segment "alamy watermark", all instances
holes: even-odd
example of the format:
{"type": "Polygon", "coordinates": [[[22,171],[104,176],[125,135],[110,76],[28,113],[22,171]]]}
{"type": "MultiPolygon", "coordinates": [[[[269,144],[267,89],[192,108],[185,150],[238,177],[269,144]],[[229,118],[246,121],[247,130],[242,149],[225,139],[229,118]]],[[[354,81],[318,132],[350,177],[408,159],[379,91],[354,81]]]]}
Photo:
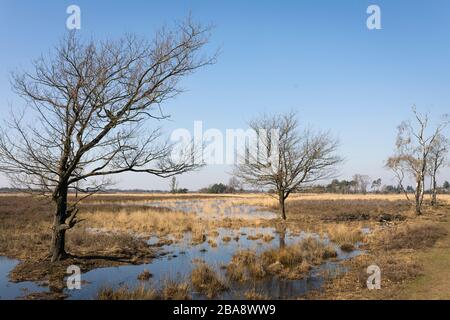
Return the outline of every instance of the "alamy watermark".
{"type": "MultiPolygon", "coordinates": [[[[369,30],[382,30],[381,17],[381,9],[379,5],[373,4],[367,7],[366,12],[369,16],[368,16],[366,21],[366,25],[369,30]]],[[[69,15],[66,20],[66,28],[70,30],[77,30],[81,29],[81,9],[78,5],[72,4],[67,7],[66,12],[69,15]]]]}
{"type": "Polygon", "coordinates": [[[381,269],[376,265],[372,265],[367,268],[367,274],[369,274],[369,276],[367,280],[367,288],[370,290],[380,290],[381,288],[381,269]]]}
{"type": "Polygon", "coordinates": [[[369,16],[366,21],[366,25],[369,30],[378,30],[382,29],[381,20],[381,8],[377,5],[369,5],[366,11],[369,16]]]}
{"type": "Polygon", "coordinates": [[[183,160],[187,152],[192,152],[191,160],[196,164],[219,165],[233,165],[243,163],[251,163],[266,164],[268,168],[273,167],[278,163],[280,137],[278,129],[236,129],[227,129],[224,131],[214,128],[204,130],[203,121],[194,121],[193,134],[190,130],[183,128],[175,129],[169,138],[174,145],[171,158],[175,161],[183,160]]]}
{"type": "Polygon", "coordinates": [[[68,290],[80,290],[81,288],[81,270],[78,266],[74,265],[72,265],[67,268],[66,273],[67,274],[69,274],[66,281],[66,285],[68,290]]]}
{"type": "Polygon", "coordinates": [[[66,12],[69,16],[67,17],[66,24],[67,29],[72,30],[77,30],[81,29],[81,10],[79,6],[77,5],[71,5],[67,7],[66,12]]]}

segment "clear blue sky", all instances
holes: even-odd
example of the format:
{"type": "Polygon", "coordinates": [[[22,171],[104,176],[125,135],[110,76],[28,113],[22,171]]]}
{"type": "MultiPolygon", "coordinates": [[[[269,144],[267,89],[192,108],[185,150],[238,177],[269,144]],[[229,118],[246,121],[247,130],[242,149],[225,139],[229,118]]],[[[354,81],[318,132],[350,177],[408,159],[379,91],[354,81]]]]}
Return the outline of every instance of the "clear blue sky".
{"type": "MultiPolygon", "coordinates": [[[[450,0],[419,1],[405,0],[365,0],[255,1],[222,0],[96,1],[10,1],[0,0],[0,119],[8,108],[21,103],[10,90],[9,72],[16,69],[26,69],[32,59],[49,50],[66,32],[67,6],[75,4],[81,7],[82,28],[79,32],[84,36],[98,38],[115,38],[127,31],[150,37],[156,28],[175,19],[181,19],[191,12],[194,19],[202,23],[216,25],[210,47],[221,47],[222,52],[217,64],[200,71],[182,84],[188,91],[166,105],[165,110],[173,116],[167,127],[168,132],[174,128],[192,129],[194,120],[202,120],[205,128],[245,128],[247,119],[262,112],[298,110],[301,121],[314,127],[331,131],[341,139],[340,154],[347,159],[342,169],[341,178],[350,178],[354,173],[369,174],[372,178],[383,177],[385,183],[392,183],[391,174],[383,169],[383,162],[393,151],[396,126],[409,116],[410,107],[414,104],[437,115],[450,111],[450,0]],[[366,9],[371,3],[381,6],[382,30],[368,30],[366,26],[366,9]]],[[[227,182],[230,168],[225,166],[213,166],[180,178],[181,186],[194,189],[218,181],[227,182]]],[[[125,188],[168,188],[168,182],[146,176],[124,175],[118,178],[118,186],[125,188]]],[[[450,179],[449,168],[443,178],[450,179]]],[[[6,181],[0,177],[0,185],[7,185],[6,181]]]]}

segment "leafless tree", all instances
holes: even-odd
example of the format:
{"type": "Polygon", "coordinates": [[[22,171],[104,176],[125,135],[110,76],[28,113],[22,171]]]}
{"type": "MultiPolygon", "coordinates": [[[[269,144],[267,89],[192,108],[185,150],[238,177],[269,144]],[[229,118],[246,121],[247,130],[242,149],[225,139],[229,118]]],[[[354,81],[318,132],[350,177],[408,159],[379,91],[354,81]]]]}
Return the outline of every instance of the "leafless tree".
{"type": "Polygon", "coordinates": [[[412,109],[414,116],[414,123],[410,122],[403,122],[398,128],[398,132],[396,144],[397,151],[395,156],[389,158],[385,166],[392,170],[395,174],[400,187],[405,194],[408,200],[410,200],[407,190],[404,187],[404,180],[409,176],[414,178],[416,185],[414,199],[415,210],[417,215],[421,215],[424,198],[425,184],[425,179],[427,172],[431,152],[436,141],[448,123],[447,116],[432,130],[430,130],[429,117],[427,114],[420,114],[414,106],[412,109]]]}
{"type": "Polygon", "coordinates": [[[291,112],[286,114],[266,116],[253,120],[249,124],[256,134],[256,148],[247,147],[245,153],[241,155],[239,161],[235,167],[235,175],[245,183],[257,188],[274,190],[278,199],[281,217],[286,221],[285,201],[291,193],[300,191],[318,181],[329,178],[335,174],[335,166],[341,162],[341,158],[335,154],[338,144],[336,140],[328,133],[316,133],[308,129],[301,131],[295,113],[291,112]]]}
{"type": "Polygon", "coordinates": [[[164,28],[157,32],[151,42],[130,34],[116,41],[84,42],[73,33],[68,35],[50,55],[34,61],[32,73],[12,74],[13,89],[28,102],[24,113],[15,113],[0,135],[0,171],[6,172],[13,181],[32,190],[37,190],[50,195],[56,206],[54,216],[50,256],[53,262],[65,257],[65,233],[78,222],[76,203],[68,202],[68,193],[77,190],[91,193],[100,190],[110,180],[105,177],[126,172],[146,173],[162,177],[168,177],[191,170],[197,167],[188,150],[183,155],[172,156],[172,144],[162,139],[162,132],[154,125],[169,117],[162,112],[161,105],[181,92],[179,81],[199,68],[215,62],[215,55],[206,55],[202,52],[210,37],[210,28],[197,25],[188,18],[171,29],[164,28]]]}
{"type": "Polygon", "coordinates": [[[437,177],[439,170],[447,164],[447,156],[449,151],[450,145],[450,140],[443,135],[439,134],[434,141],[431,147],[430,154],[430,158],[428,164],[428,169],[431,180],[431,192],[432,198],[431,202],[432,206],[437,206],[437,177]]]}
{"type": "Polygon", "coordinates": [[[178,184],[176,176],[174,176],[171,178],[170,187],[171,193],[173,193],[173,194],[177,193],[178,188],[178,184]]]}
{"type": "Polygon", "coordinates": [[[354,174],[353,180],[356,184],[357,193],[358,192],[365,194],[367,193],[367,190],[370,184],[370,177],[366,175],[356,174],[355,176],[354,174]]]}
{"type": "Polygon", "coordinates": [[[242,188],[241,184],[238,178],[233,176],[232,176],[229,180],[227,187],[228,187],[230,193],[231,192],[232,193],[239,192],[242,188]]]}
{"type": "Polygon", "coordinates": [[[378,179],[373,181],[371,187],[371,189],[377,193],[379,193],[382,185],[382,180],[383,179],[379,178],[378,179]]]}

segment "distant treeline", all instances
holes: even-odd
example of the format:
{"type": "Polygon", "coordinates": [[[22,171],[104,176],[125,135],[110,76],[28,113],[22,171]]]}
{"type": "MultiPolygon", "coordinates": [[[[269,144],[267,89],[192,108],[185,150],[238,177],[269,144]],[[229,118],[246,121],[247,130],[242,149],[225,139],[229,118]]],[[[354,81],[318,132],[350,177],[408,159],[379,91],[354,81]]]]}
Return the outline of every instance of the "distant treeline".
{"type": "MultiPolygon", "coordinates": [[[[391,194],[399,194],[404,192],[400,186],[388,185],[381,185],[381,179],[374,180],[370,186],[361,178],[350,180],[340,180],[336,179],[326,185],[318,185],[302,190],[305,193],[324,193],[347,194],[368,193],[391,194]]],[[[262,190],[250,190],[246,189],[234,179],[230,179],[229,184],[219,183],[215,183],[195,191],[190,190],[186,188],[178,188],[171,191],[173,193],[184,194],[189,192],[194,193],[224,194],[243,193],[258,193],[262,190]]],[[[106,189],[98,193],[167,193],[167,190],[137,189],[121,189],[115,188],[113,189],[106,189]]],[[[7,193],[30,192],[29,189],[12,188],[4,187],[0,189],[0,193],[7,193]]],[[[450,182],[446,181],[442,185],[437,191],[442,194],[450,193],[450,182]]],[[[411,186],[406,186],[406,192],[411,193],[415,193],[415,188],[411,186]]],[[[39,190],[34,190],[34,192],[39,192],[39,190]]],[[[425,192],[429,193],[430,189],[425,192]]]]}
{"type": "MultiPolygon", "coordinates": [[[[315,186],[308,190],[304,190],[307,192],[324,193],[351,194],[360,193],[369,193],[396,194],[404,193],[406,191],[408,193],[414,193],[416,189],[412,186],[407,186],[405,191],[400,185],[397,186],[393,185],[382,185],[381,179],[374,180],[370,185],[369,189],[369,184],[365,182],[361,185],[361,181],[355,180],[342,180],[334,179],[330,184],[326,185],[321,185],[315,186]]],[[[445,181],[442,186],[438,188],[438,193],[450,193],[450,183],[447,181],[445,181]]],[[[431,192],[430,190],[426,190],[427,194],[431,192]]]]}

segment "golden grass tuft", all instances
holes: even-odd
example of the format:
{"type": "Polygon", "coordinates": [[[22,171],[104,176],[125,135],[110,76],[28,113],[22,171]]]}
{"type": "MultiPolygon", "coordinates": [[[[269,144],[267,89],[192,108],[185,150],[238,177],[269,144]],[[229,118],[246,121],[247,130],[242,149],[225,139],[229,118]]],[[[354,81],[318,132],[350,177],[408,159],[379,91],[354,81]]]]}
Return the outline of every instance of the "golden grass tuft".
{"type": "Polygon", "coordinates": [[[276,249],[270,249],[265,251],[258,255],[254,250],[244,250],[236,253],[228,265],[226,271],[227,277],[232,281],[240,282],[244,281],[261,279],[269,275],[278,275],[284,278],[293,279],[297,279],[302,278],[305,274],[311,270],[312,266],[320,264],[326,259],[336,256],[336,251],[331,247],[326,245],[319,239],[309,237],[294,245],[276,249]]]}
{"type": "Polygon", "coordinates": [[[219,294],[224,291],[228,289],[228,288],[224,281],[220,277],[210,266],[203,262],[197,262],[195,267],[192,271],[191,276],[191,281],[193,286],[195,290],[209,298],[215,298],[219,294]]]}
{"type": "Polygon", "coordinates": [[[263,239],[264,242],[271,242],[274,238],[275,237],[270,234],[265,234],[262,239],[263,239]]]}
{"type": "Polygon", "coordinates": [[[131,289],[125,286],[122,286],[116,289],[109,287],[105,287],[99,290],[96,296],[97,300],[191,300],[190,291],[190,287],[188,283],[184,282],[178,282],[171,280],[165,280],[161,289],[157,290],[151,287],[141,285],[131,289]]]}
{"type": "Polygon", "coordinates": [[[213,239],[209,239],[208,241],[208,245],[209,244],[211,248],[216,248],[218,246],[216,241],[213,239]]]}
{"type": "Polygon", "coordinates": [[[364,240],[364,235],[363,235],[359,226],[355,226],[340,224],[335,224],[328,227],[327,232],[329,239],[333,242],[341,246],[344,245],[353,245],[364,240]]]}
{"type": "Polygon", "coordinates": [[[263,292],[255,289],[253,289],[246,291],[244,294],[245,299],[250,300],[270,300],[270,297],[263,292]]]}
{"type": "Polygon", "coordinates": [[[144,286],[140,286],[130,290],[126,287],[122,287],[115,289],[108,287],[103,288],[98,291],[96,298],[98,300],[156,300],[160,298],[156,290],[147,288],[144,286]]]}
{"type": "Polygon", "coordinates": [[[144,270],[143,271],[143,272],[138,275],[137,279],[142,281],[146,281],[150,279],[153,275],[146,269],[144,270]]]}
{"type": "Polygon", "coordinates": [[[201,244],[205,242],[207,238],[206,234],[203,228],[199,228],[201,229],[197,229],[191,233],[191,243],[192,245],[196,245],[201,244]]]}
{"type": "Polygon", "coordinates": [[[189,300],[191,299],[190,292],[190,287],[188,283],[186,282],[181,282],[179,283],[173,280],[166,280],[161,291],[161,299],[164,300],[189,300]]]}
{"type": "Polygon", "coordinates": [[[227,267],[227,275],[230,280],[240,282],[245,281],[251,279],[263,279],[266,275],[266,271],[264,266],[261,260],[257,255],[255,251],[251,250],[242,250],[234,254],[231,261],[227,267]]]}
{"type": "Polygon", "coordinates": [[[261,233],[259,233],[255,235],[248,235],[247,238],[249,240],[258,240],[263,238],[265,236],[261,233]]]}

